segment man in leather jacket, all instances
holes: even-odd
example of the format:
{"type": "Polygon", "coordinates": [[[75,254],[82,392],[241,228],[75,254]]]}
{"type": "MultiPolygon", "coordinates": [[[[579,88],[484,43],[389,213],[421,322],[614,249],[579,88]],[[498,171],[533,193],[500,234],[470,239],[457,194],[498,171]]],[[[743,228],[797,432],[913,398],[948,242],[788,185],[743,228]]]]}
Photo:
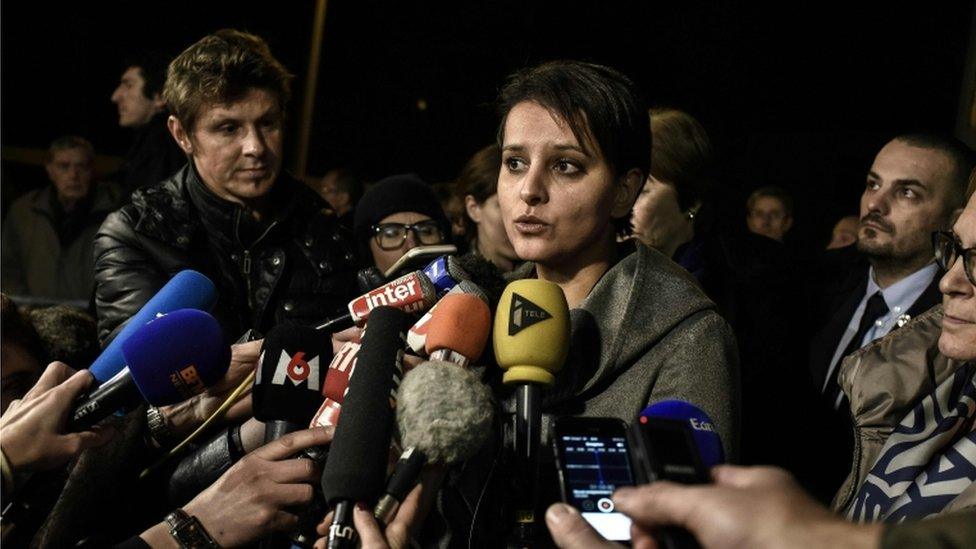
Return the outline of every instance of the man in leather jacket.
{"type": "Polygon", "coordinates": [[[250,328],[263,332],[279,323],[310,323],[342,313],[355,291],[355,248],[350,238],[317,194],[281,170],[284,112],[291,74],[275,59],[262,39],[239,31],[221,30],[192,45],[172,62],[163,95],[172,112],[167,127],[190,162],[172,177],[133,193],[132,202],[109,216],[95,239],[96,301],[100,341],[104,344],[175,274],[188,267],[202,272],[214,282],[220,294],[214,312],[230,340],[250,328]]]}

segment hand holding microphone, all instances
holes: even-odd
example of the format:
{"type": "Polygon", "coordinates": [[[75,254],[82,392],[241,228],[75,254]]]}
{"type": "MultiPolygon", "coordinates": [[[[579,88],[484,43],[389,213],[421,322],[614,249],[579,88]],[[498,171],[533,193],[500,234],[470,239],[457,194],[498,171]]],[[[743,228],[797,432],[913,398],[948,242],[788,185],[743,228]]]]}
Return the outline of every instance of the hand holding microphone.
{"type": "Polygon", "coordinates": [[[127,367],[96,389],[77,406],[68,423],[68,430],[84,430],[120,409],[129,410],[144,401],[156,406],[176,403],[200,393],[223,377],[228,368],[230,351],[224,339],[222,330],[216,320],[206,312],[190,309],[181,309],[162,316],[139,328],[122,345],[127,367]]]}
{"type": "MultiPolygon", "coordinates": [[[[324,427],[293,432],[259,448],[238,461],[213,484],[182,508],[185,513],[195,518],[214,541],[221,546],[238,546],[248,544],[271,532],[289,530],[297,524],[298,518],[290,509],[310,502],[313,495],[312,483],[318,480],[319,470],[311,460],[291,457],[303,449],[331,443],[333,431],[324,427]]],[[[172,545],[174,540],[169,534],[169,525],[163,522],[144,532],[140,537],[152,547],[172,545]]]]}
{"type": "MultiPolygon", "coordinates": [[[[95,428],[78,432],[66,432],[65,427],[69,413],[75,400],[93,381],[92,374],[84,370],[76,372],[62,362],[52,362],[45,370],[35,385],[22,399],[13,401],[0,419],[0,438],[3,452],[16,475],[57,468],[76,457],[86,448],[103,444],[115,434],[115,430],[95,428]]],[[[5,484],[7,491],[14,488],[5,484]]]]}
{"type": "MultiPolygon", "coordinates": [[[[230,364],[225,376],[201,393],[178,403],[159,407],[160,416],[166,425],[165,429],[172,439],[181,439],[201,425],[220,407],[231,393],[257,368],[264,339],[242,343],[238,343],[231,346],[230,364]]],[[[239,400],[231,406],[224,416],[226,422],[240,421],[252,416],[251,388],[249,386],[239,400]]]]}

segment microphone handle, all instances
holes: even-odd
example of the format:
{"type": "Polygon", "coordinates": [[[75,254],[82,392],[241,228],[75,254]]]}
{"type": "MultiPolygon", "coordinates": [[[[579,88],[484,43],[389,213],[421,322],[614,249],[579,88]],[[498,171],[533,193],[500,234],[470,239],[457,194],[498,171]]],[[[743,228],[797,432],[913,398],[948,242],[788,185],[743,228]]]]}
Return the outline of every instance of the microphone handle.
{"type": "Polygon", "coordinates": [[[330,527],[327,542],[327,549],[355,549],[358,539],[358,535],[354,529],[352,516],[354,508],[354,503],[349,500],[340,500],[335,503],[332,525],[330,527]]]}
{"type": "Polygon", "coordinates": [[[385,494],[379,501],[374,509],[374,517],[383,525],[387,524],[395,517],[400,505],[410,491],[416,485],[422,470],[427,461],[426,455],[421,451],[414,448],[408,450],[409,454],[399,460],[385,490],[385,494]]]}
{"type": "Polygon", "coordinates": [[[79,403],[67,423],[66,430],[70,432],[77,432],[87,430],[119,409],[127,409],[137,406],[142,400],[142,396],[137,386],[127,370],[123,370],[124,375],[120,375],[104,383],[79,403]]]}
{"type": "Polygon", "coordinates": [[[283,420],[271,420],[266,422],[265,423],[265,430],[264,443],[267,444],[276,440],[292,432],[298,431],[307,428],[305,425],[283,420]]]}
{"type": "Polygon", "coordinates": [[[522,384],[517,388],[516,413],[515,452],[519,459],[527,464],[536,463],[540,441],[541,416],[540,401],[540,386],[533,384],[522,384]]]}
{"type": "MultiPolygon", "coordinates": [[[[311,548],[319,536],[316,531],[316,527],[325,515],[329,509],[318,486],[314,486],[314,495],[312,501],[298,513],[299,523],[291,533],[292,548],[311,548]]],[[[325,446],[313,446],[302,451],[300,457],[314,461],[320,468],[327,462],[329,447],[325,446]]]]}
{"type": "Polygon", "coordinates": [[[516,473],[520,487],[521,495],[516,506],[516,524],[515,537],[521,547],[532,547],[535,542],[535,515],[538,505],[538,450],[540,442],[541,413],[540,402],[540,386],[533,384],[523,384],[517,387],[515,426],[515,455],[516,473]]]}

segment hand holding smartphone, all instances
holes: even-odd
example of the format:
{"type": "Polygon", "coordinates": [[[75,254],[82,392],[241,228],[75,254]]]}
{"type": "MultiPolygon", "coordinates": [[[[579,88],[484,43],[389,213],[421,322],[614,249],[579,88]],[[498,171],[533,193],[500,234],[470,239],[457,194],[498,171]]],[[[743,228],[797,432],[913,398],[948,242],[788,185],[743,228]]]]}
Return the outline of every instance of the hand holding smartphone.
{"type": "MultiPolygon", "coordinates": [[[[709,477],[695,441],[691,423],[686,420],[641,415],[629,430],[624,422],[616,418],[560,417],[555,422],[554,446],[563,501],[577,508],[585,520],[604,538],[613,541],[630,541],[631,519],[615,510],[611,497],[616,488],[663,480],[689,484],[708,483],[709,477]]],[[[676,528],[665,528],[656,537],[659,545],[667,549],[691,549],[700,547],[688,531],[676,528]]]]}
{"type": "Polygon", "coordinates": [[[604,538],[613,541],[630,541],[630,519],[621,513],[615,511],[611,496],[617,487],[634,485],[635,481],[630,456],[627,428],[624,422],[615,418],[561,417],[556,420],[554,443],[563,501],[577,508],[588,523],[604,538]]]}

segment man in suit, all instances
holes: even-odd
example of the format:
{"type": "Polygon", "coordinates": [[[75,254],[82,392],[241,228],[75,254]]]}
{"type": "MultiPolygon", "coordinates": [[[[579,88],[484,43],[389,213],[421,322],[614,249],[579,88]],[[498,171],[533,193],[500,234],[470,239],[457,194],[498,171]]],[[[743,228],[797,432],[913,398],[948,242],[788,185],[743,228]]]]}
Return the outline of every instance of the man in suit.
{"type": "Polygon", "coordinates": [[[823,417],[819,419],[822,443],[818,445],[824,453],[818,464],[819,485],[826,495],[836,489],[848,469],[852,440],[847,403],[836,380],[842,358],[892,331],[941,301],[938,285],[941,273],[935,262],[931,236],[934,231],[948,229],[964,204],[966,183],[973,166],[972,151],[954,139],[932,135],[913,134],[900,136],[887,143],[877,155],[870,169],[860,203],[857,244],[828,252],[827,265],[821,276],[823,284],[832,285],[816,293],[814,303],[825,308],[810,345],[810,372],[822,404],[823,417]]]}

